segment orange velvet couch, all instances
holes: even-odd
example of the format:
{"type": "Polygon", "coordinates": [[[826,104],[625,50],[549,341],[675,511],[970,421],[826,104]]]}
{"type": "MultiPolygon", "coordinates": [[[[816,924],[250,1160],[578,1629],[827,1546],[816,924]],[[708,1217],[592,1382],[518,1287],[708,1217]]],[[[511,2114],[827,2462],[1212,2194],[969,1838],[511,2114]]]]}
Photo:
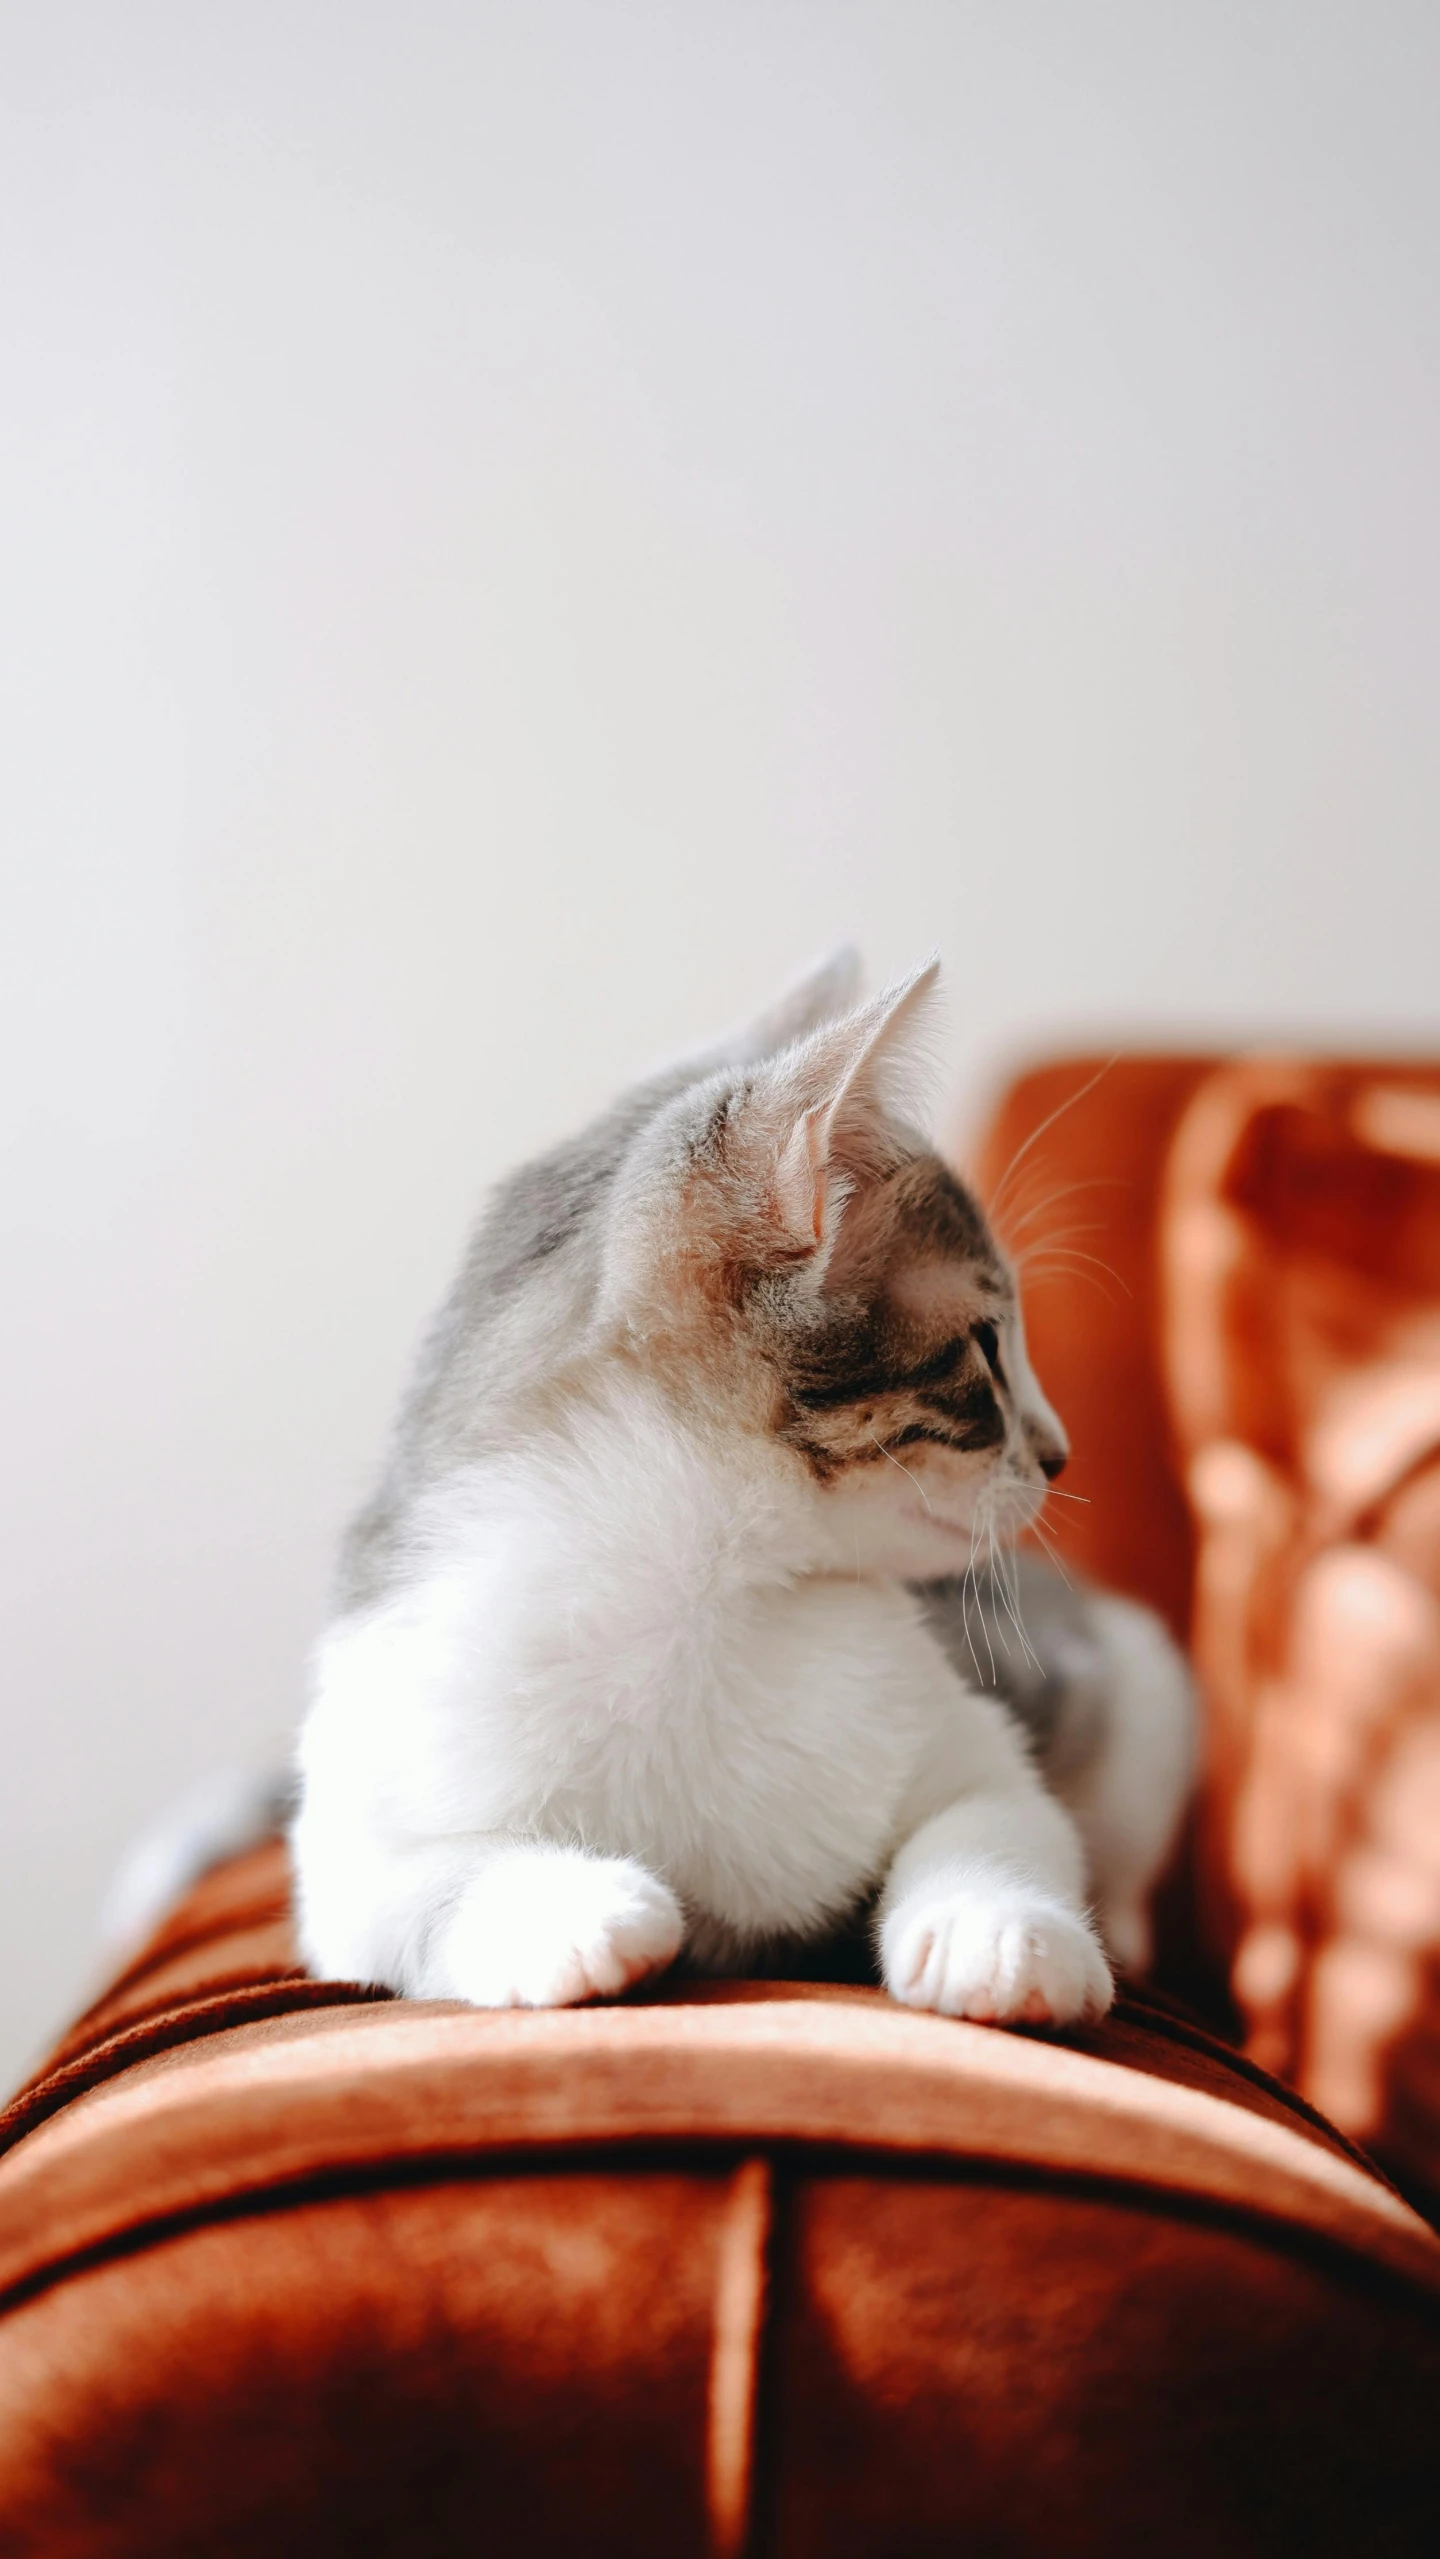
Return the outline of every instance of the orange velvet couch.
{"type": "Polygon", "coordinates": [[[1056,1526],[1059,1545],[1081,1569],[1152,1602],[1193,1646],[1205,1704],[1205,1765],[1187,1869],[1167,1895],[1160,1974],[1358,2139],[1433,2213],[1440,2204],[1440,1067],[1410,1062],[1322,1062],[1264,1055],[1239,1059],[1072,1060],[1024,1077],[1003,1100],[980,1151],[981,1188],[997,1190],[1014,1149],[1060,1110],[1001,1192],[1001,1220],[1025,1266],[1027,1315],[1038,1367],[1076,1443],[1056,1526]]]}
{"type": "Polygon", "coordinates": [[[1440,1289],[1436,1072],[1130,1059],[1110,1070],[1002,1178],[1009,1157],[1090,1072],[1073,1061],[1023,1080],[1000,1107],[981,1158],[1025,1270],[1037,1361],[1077,1441],[1063,1544],[1085,1565],[1193,1626],[1207,1692],[1207,1765],[1194,1832],[1167,1895],[1161,1971],[1190,2007],[1130,1984],[1103,2026],[1062,2036],[1003,2032],[901,2012],[863,1982],[665,1983],[609,2007],[495,2016],[307,1980],[296,1967],[280,1846],[218,1868],[179,1906],[0,2120],[0,2553],[78,2559],[165,2554],[775,2554],[775,2559],[1104,2554],[1430,2553],[1440,2541],[1440,2239],[1350,2137],[1363,2130],[1423,2203],[1440,2153],[1429,1990],[1439,1941],[1427,1807],[1435,1707],[1427,1349],[1440,1289]],[[1340,2096],[1341,2129],[1311,2102],[1317,2084],[1340,2096]]]}

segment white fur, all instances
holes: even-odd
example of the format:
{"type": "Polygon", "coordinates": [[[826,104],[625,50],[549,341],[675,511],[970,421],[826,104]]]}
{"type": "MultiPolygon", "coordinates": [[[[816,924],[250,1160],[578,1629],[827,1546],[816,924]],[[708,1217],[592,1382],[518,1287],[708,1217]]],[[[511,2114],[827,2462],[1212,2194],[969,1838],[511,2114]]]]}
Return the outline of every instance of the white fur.
{"type": "MultiPolygon", "coordinates": [[[[1110,1977],[1087,1918],[1084,1855],[1070,1817],[1044,1789],[1004,1708],[964,1688],[899,1580],[856,1573],[849,1539],[784,1454],[738,1461],[633,1376],[598,1392],[523,1454],[476,1465],[421,1527],[415,1571],[404,1596],[337,1624],[323,1641],[301,1752],[303,1800],[294,1835],[303,1951],[317,1969],[481,2005],[550,2004],[613,1990],[669,1961],[685,1935],[703,1960],[732,1963],[764,1936],[816,1933],[886,1875],[879,1944],[889,1987],[910,2003],[983,2018],[1074,2017],[1108,2005],[1110,1977]]],[[[914,1486],[869,1469],[879,1501],[910,1517],[914,1486]]],[[[931,1552],[938,1532],[921,1513],[911,1533],[931,1552]]]]}

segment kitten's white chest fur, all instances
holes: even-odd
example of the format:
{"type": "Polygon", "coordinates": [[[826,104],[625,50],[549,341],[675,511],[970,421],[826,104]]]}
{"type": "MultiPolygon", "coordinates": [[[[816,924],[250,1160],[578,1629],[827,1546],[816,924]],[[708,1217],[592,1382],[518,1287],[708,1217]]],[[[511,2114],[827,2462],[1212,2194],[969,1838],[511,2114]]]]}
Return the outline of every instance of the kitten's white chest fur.
{"type": "Polygon", "coordinates": [[[764,1936],[813,1930],[879,1877],[906,1810],[918,1767],[957,1687],[909,1594],[898,1584],[805,1569],[825,1560],[761,1477],[736,1480],[651,1397],[635,1393],[526,1459],[475,1470],[440,1522],[429,1567],[396,1602],[334,1631],[322,1649],[317,1700],[303,1744],[313,1810],[302,1831],[309,1921],[331,1970],[374,1972],[389,1950],[367,1942],[365,1882],[342,1920],[357,1816],[376,1855],[440,1838],[515,1832],[642,1862],[680,1897],[712,1952],[764,1936]],[[344,1805],[333,1842],[318,1806],[332,1799],[344,1805]]]}
{"type": "Polygon", "coordinates": [[[689,1647],[623,1721],[593,1717],[572,1780],[557,1787],[546,1814],[611,1851],[628,1849],[661,1874],[704,1921],[702,1943],[717,1952],[725,1931],[741,1938],[814,1929],[821,1917],[836,1916],[883,1870],[918,1758],[935,1721],[934,1659],[915,1660],[930,1644],[907,1597],[895,1588],[813,1579],[746,1592],[706,1653],[689,1647]]]}

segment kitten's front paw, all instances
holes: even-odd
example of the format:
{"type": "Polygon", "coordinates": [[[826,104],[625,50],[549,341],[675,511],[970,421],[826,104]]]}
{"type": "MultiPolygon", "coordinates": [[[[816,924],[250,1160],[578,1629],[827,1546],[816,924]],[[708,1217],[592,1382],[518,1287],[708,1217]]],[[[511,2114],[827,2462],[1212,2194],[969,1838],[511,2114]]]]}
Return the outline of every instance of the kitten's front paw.
{"type": "Polygon", "coordinates": [[[1088,1924],[1060,1905],[1033,1894],[948,1891],[941,1889],[904,1899],[884,1920],[881,1931],[882,1969],[891,1994],[906,2005],[982,2022],[1067,2024],[1106,2013],[1115,1989],[1102,1949],[1088,1924]]]}
{"type": "Polygon", "coordinates": [[[484,2007],[551,2007],[614,1995],[675,1959],[685,1926],[679,1904],[670,1889],[633,1860],[591,1858],[576,1852],[519,1847],[498,1857],[468,1885],[442,1933],[433,1968],[437,1993],[484,2007]]]}

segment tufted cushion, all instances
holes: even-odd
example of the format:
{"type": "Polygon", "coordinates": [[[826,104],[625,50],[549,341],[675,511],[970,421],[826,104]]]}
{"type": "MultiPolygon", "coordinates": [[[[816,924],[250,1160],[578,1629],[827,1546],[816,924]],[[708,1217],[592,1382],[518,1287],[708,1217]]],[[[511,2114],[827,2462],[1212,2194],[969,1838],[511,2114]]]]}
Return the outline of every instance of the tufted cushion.
{"type": "Polygon", "coordinates": [[[274,1847],[207,1878],[9,2110],[0,2179],[0,2548],[19,2559],[254,2553],[825,2554],[1193,2552],[1428,2551],[1440,2516],[1440,2240],[1303,2104],[1184,2020],[1130,1999],[1100,2029],[1059,2038],[1003,2033],[902,2012],[877,1992],[811,1983],[672,1983],[610,2008],[489,2015],[306,1981],[293,1963],[283,1853],[274,1847]]]}
{"type": "Polygon", "coordinates": [[[1164,1974],[1382,2158],[1429,2210],[1440,2210],[1440,1067],[1407,1061],[1331,1062],[1274,1057],[1067,1059],[1022,1076],[995,1112],[978,1169],[1022,1260],[1036,1362],[1071,1425],[1077,1453],[1055,1524],[1062,1553],[1162,1609],[1192,1643],[1205,1694],[1205,1762],[1199,1821],[1163,1913],[1164,1974]]]}
{"type": "Polygon", "coordinates": [[[1440,2202],[1440,1071],[1412,1066],[1328,1066],[1264,1059],[1220,1068],[1194,1094],[1171,1145],[1157,1219],[1167,1306],[1165,1375],[1199,1538],[1195,1645],[1208,1699],[1210,1866],[1250,2050],[1383,2152],[1393,2169],[1440,2202]]]}

